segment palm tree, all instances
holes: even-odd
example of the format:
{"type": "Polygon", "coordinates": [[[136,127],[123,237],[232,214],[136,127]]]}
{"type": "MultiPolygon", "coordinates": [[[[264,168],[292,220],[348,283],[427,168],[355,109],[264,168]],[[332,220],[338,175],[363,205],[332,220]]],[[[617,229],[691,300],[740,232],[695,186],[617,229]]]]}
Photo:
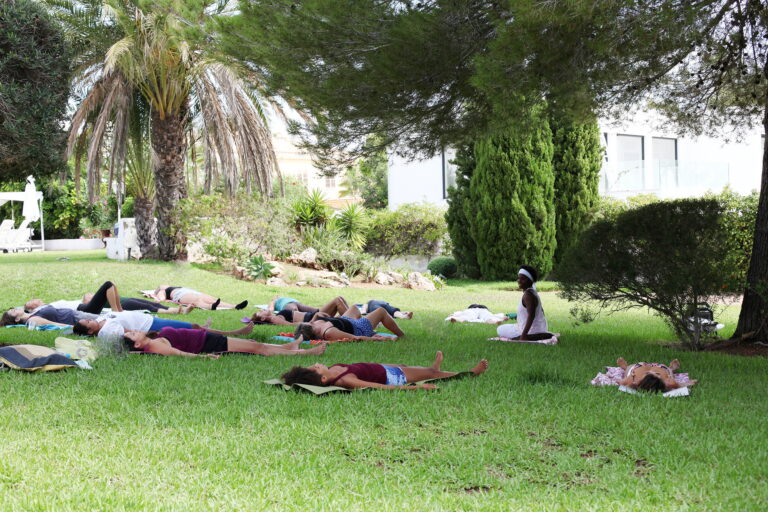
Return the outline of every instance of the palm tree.
{"type": "Polygon", "coordinates": [[[249,85],[230,61],[214,52],[212,42],[198,36],[197,30],[214,11],[224,9],[227,2],[217,2],[208,8],[193,2],[191,7],[181,0],[157,0],[151,3],[137,0],[45,0],[67,29],[78,51],[76,90],[85,91],[71,125],[70,152],[76,152],[80,138],[88,137],[87,169],[92,183],[101,166],[102,148],[109,148],[109,174],[118,176],[125,165],[132,111],[135,105],[131,98],[137,91],[149,107],[149,137],[151,164],[154,177],[159,256],[164,260],[185,259],[186,239],[179,226],[177,203],[187,195],[184,169],[187,135],[194,125],[203,131],[207,169],[223,176],[226,190],[233,195],[242,180],[249,192],[254,186],[262,195],[271,195],[273,173],[279,173],[263,111],[256,97],[253,76],[249,85]]]}

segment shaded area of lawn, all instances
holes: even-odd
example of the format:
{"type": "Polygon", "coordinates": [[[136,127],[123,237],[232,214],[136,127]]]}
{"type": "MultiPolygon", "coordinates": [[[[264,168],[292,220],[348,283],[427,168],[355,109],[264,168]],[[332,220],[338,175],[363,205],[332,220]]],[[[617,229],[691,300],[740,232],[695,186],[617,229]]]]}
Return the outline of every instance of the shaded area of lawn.
{"type": "MultiPolygon", "coordinates": [[[[400,322],[408,336],[397,342],[336,344],[318,359],[238,356],[212,360],[134,356],[94,362],[95,370],[50,374],[0,373],[0,428],[5,435],[0,450],[0,503],[3,509],[294,510],[636,510],[656,505],[675,510],[758,510],[768,499],[765,483],[768,454],[765,450],[767,360],[677,351],[666,346],[671,334],[659,319],[641,310],[598,318],[594,323],[573,327],[568,312],[571,306],[552,293],[541,294],[552,328],[564,334],[558,347],[486,342],[494,326],[445,324],[444,316],[471,303],[484,303],[495,311],[515,311],[521,295],[495,283],[453,283],[437,293],[400,290],[341,290],[351,302],[381,297],[417,314],[413,320],[400,322]],[[446,352],[445,369],[466,369],[484,356],[491,364],[483,377],[444,383],[438,392],[363,392],[319,398],[260,384],[297,364],[367,361],[429,365],[438,349],[446,352]],[[632,360],[668,361],[679,357],[684,370],[700,380],[691,397],[680,399],[626,395],[612,389],[590,387],[589,380],[619,356],[632,360]]],[[[61,262],[50,253],[0,258],[4,277],[0,300],[3,305],[19,304],[33,295],[47,300],[74,298],[110,278],[127,294],[162,283],[190,286],[235,301],[245,297],[253,304],[266,302],[280,291],[309,303],[321,303],[339,294],[339,290],[294,288],[282,290],[207,272],[189,265],[122,263],[83,253],[61,262]]],[[[0,328],[0,343],[53,343],[55,333],[0,328]]],[[[215,326],[234,328],[243,311],[195,312],[187,317],[194,322],[213,316],[215,326]]],[[[259,327],[252,337],[264,340],[285,327],[259,327]]],[[[721,317],[732,330],[738,311],[732,306],[721,317]]]]}

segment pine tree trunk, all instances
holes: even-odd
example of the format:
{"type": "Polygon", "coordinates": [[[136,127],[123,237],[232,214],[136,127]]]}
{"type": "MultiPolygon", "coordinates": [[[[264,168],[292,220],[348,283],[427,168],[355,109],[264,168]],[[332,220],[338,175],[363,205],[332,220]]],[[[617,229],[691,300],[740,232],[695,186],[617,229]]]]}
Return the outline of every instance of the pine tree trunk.
{"type": "MultiPolygon", "coordinates": [[[[755,227],[755,233],[749,269],[747,276],[747,285],[744,295],[737,327],[732,338],[747,341],[768,341],[768,139],[764,139],[764,149],[762,167],[761,185],[755,227]]],[[[763,122],[764,130],[768,134],[768,102],[767,100],[763,122]]]]}
{"type": "Polygon", "coordinates": [[[186,188],[184,172],[185,132],[186,109],[182,107],[179,111],[168,114],[163,120],[154,109],[152,115],[151,143],[156,157],[154,165],[158,225],[157,232],[159,255],[160,259],[168,261],[187,259],[186,238],[179,226],[179,214],[176,208],[179,200],[186,197],[186,188]]]}
{"type": "Polygon", "coordinates": [[[134,213],[137,236],[142,259],[156,259],[158,256],[156,222],[154,218],[154,201],[150,201],[144,198],[134,197],[134,213]]]}

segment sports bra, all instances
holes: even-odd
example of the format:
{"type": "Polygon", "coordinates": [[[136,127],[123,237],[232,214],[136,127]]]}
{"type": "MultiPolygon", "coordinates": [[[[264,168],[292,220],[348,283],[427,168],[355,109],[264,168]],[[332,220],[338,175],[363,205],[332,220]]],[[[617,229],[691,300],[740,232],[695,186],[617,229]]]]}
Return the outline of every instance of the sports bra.
{"type": "Polygon", "coordinates": [[[171,297],[172,292],[176,289],[181,288],[179,287],[167,287],[165,290],[166,301],[167,300],[172,300],[171,297]]]}
{"type": "Polygon", "coordinates": [[[333,327],[343,332],[350,334],[354,334],[354,328],[351,322],[344,318],[339,318],[325,317],[318,319],[331,323],[331,327],[326,328],[321,337],[323,339],[325,339],[325,335],[328,330],[333,327]]]}

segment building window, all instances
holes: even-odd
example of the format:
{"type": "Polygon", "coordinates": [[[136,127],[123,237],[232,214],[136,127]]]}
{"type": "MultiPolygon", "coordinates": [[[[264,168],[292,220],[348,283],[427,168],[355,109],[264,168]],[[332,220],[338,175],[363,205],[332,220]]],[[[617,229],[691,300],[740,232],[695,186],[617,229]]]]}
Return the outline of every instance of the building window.
{"type": "Polygon", "coordinates": [[[326,177],[325,180],[325,184],[326,188],[333,188],[336,186],[336,182],[335,177],[326,177]]]}
{"type": "Polygon", "coordinates": [[[658,187],[664,189],[675,188],[679,187],[678,161],[677,148],[677,138],[652,137],[652,153],[653,175],[658,187]]]}
{"type": "Polygon", "coordinates": [[[442,166],[443,195],[443,199],[448,198],[448,189],[456,185],[456,172],[457,168],[455,164],[452,163],[455,158],[456,153],[454,149],[447,149],[441,152],[442,166]]]}
{"type": "Polygon", "coordinates": [[[637,191],[645,189],[644,172],[644,162],[645,158],[644,137],[635,135],[618,134],[616,137],[616,149],[615,154],[617,159],[615,167],[609,176],[607,176],[607,187],[609,191],[637,191]]]}

